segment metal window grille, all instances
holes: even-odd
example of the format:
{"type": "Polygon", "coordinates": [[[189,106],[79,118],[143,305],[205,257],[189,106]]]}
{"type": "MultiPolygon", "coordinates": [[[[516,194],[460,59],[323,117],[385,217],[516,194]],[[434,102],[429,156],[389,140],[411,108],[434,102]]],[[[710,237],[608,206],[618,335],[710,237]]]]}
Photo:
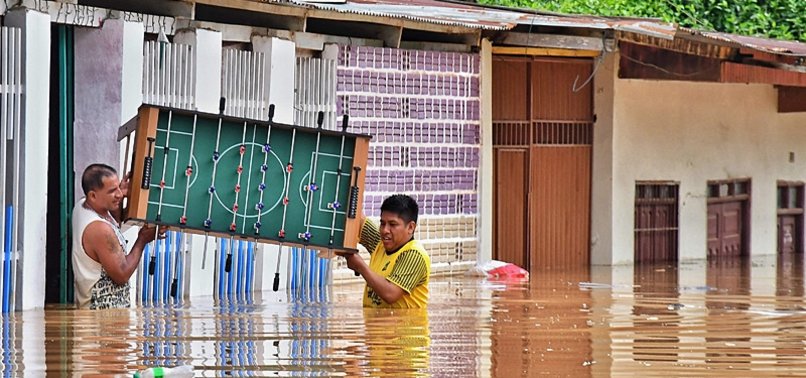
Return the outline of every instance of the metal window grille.
{"type": "Polygon", "coordinates": [[[222,56],[222,96],[228,100],[224,114],[244,118],[265,120],[268,116],[268,92],[266,74],[268,70],[266,58],[264,53],[232,49],[224,49],[222,56]]]}
{"type": "Polygon", "coordinates": [[[143,101],[148,104],[185,109],[192,109],[196,106],[194,96],[196,84],[195,58],[193,53],[192,46],[155,41],[147,41],[144,46],[143,89],[143,101]]]}

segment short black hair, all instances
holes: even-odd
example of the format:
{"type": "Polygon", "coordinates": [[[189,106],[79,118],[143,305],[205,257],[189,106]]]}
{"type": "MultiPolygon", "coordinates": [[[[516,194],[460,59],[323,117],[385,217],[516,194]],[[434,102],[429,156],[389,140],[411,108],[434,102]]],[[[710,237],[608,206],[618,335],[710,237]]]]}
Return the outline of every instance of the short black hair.
{"type": "Polygon", "coordinates": [[[117,174],[117,171],[112,167],[105,164],[98,163],[87,166],[82,175],[81,182],[82,187],[85,197],[89,192],[103,187],[103,179],[117,174]]]}
{"type": "Polygon", "coordinates": [[[380,208],[381,212],[390,212],[396,214],[407,223],[411,221],[417,224],[419,209],[419,207],[416,201],[410,196],[402,194],[395,194],[385,199],[380,208]]]}

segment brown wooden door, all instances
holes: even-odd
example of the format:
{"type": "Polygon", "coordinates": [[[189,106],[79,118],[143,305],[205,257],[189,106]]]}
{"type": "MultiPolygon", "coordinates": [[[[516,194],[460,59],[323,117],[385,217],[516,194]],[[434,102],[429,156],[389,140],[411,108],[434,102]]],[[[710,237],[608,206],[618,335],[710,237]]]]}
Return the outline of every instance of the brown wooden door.
{"type": "Polygon", "coordinates": [[[527,267],[527,228],[526,215],[527,209],[524,205],[527,201],[527,191],[526,178],[528,174],[528,150],[513,148],[501,148],[495,150],[494,195],[495,218],[494,227],[494,259],[509,262],[522,267],[527,267]]]}
{"type": "Polygon", "coordinates": [[[677,228],[675,210],[670,204],[643,204],[636,206],[636,226],[635,239],[636,247],[635,262],[664,262],[677,260],[677,228]]]}
{"type": "Polygon", "coordinates": [[[714,203],[708,204],[708,257],[728,257],[744,255],[744,234],[743,230],[744,218],[744,201],[730,201],[732,202],[714,203]]]}
{"type": "Polygon", "coordinates": [[[636,187],[635,220],[635,262],[649,263],[658,262],[672,262],[678,259],[678,184],[648,183],[638,183],[636,187]]]}
{"type": "Polygon", "coordinates": [[[591,148],[587,146],[568,147],[532,146],[531,151],[531,164],[535,168],[531,170],[529,207],[530,213],[530,271],[534,272],[550,269],[561,269],[565,270],[589,266],[589,242],[590,176],[591,148]]]}
{"type": "Polygon", "coordinates": [[[592,61],[588,59],[573,59],[494,56],[493,61],[493,138],[495,162],[495,245],[494,258],[516,263],[532,271],[547,269],[587,268],[589,264],[591,157],[593,117],[592,108],[593,93],[591,84],[583,85],[592,73],[592,61]],[[524,191],[509,189],[524,186],[524,191]],[[519,237],[523,239],[519,242],[512,240],[519,237]],[[515,256],[519,252],[525,256],[515,256]]]}

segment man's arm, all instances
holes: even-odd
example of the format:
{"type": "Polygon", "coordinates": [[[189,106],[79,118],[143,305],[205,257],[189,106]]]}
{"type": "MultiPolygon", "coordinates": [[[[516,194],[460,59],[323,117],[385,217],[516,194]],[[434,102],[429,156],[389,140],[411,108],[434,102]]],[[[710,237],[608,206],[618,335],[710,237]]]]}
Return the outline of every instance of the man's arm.
{"type": "Polygon", "coordinates": [[[406,292],[400,287],[378,274],[372,271],[363,259],[357,254],[357,253],[345,255],[348,267],[349,268],[361,274],[369,286],[387,303],[391,304],[397,302],[406,292]]]}
{"type": "Polygon", "coordinates": [[[119,285],[124,284],[128,281],[136,269],[146,245],[155,238],[156,226],[144,225],[141,229],[130,253],[126,255],[111,225],[104,222],[97,221],[89,224],[84,231],[82,242],[85,250],[91,258],[99,262],[112,280],[119,285]]]}

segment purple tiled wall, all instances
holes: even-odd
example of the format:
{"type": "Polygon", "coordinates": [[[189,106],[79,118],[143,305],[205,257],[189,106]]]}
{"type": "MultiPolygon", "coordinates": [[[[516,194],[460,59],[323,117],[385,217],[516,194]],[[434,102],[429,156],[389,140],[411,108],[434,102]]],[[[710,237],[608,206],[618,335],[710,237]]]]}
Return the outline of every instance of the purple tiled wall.
{"type": "Polygon", "coordinates": [[[373,138],[370,145],[364,211],[371,216],[378,216],[381,201],[391,193],[407,193],[417,199],[421,207],[421,216],[474,216],[478,214],[478,176],[480,147],[479,56],[475,54],[352,46],[341,46],[337,70],[337,113],[351,115],[349,131],[371,134],[373,138]]]}

